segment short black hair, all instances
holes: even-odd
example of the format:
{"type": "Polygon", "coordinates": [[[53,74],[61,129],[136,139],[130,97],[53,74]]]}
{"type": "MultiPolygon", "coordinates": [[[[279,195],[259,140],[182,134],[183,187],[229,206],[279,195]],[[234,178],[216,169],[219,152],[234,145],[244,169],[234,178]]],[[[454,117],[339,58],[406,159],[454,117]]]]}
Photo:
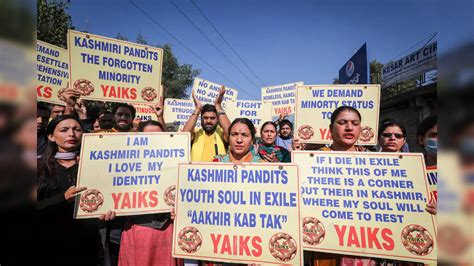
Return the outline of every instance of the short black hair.
{"type": "Polygon", "coordinates": [[[135,110],[134,106],[124,103],[116,103],[118,104],[114,104],[116,105],[114,106],[112,111],[113,115],[115,115],[117,111],[120,107],[128,108],[131,112],[133,118],[135,118],[136,112],[136,108],[135,110]]]}
{"type": "Polygon", "coordinates": [[[47,103],[41,102],[37,102],[37,110],[43,110],[48,112],[49,113],[50,113],[50,109],[49,108],[46,104],[47,103]]]}
{"type": "Polygon", "coordinates": [[[400,128],[405,138],[407,137],[406,129],[402,124],[398,123],[392,119],[384,119],[381,124],[379,131],[379,137],[387,127],[396,126],[400,128]]]}
{"type": "Polygon", "coordinates": [[[213,112],[217,114],[217,110],[215,106],[210,104],[205,104],[202,108],[201,112],[201,116],[206,112],[213,112]]]}
{"type": "Polygon", "coordinates": [[[114,114],[110,111],[106,109],[101,109],[98,114],[98,118],[99,117],[104,114],[105,116],[105,114],[109,114],[113,115],[114,114]]]}
{"type": "Polygon", "coordinates": [[[138,132],[143,132],[144,128],[151,125],[153,126],[157,126],[164,132],[166,131],[163,125],[157,121],[153,120],[149,120],[141,122],[140,123],[138,128],[138,132]]]}
{"type": "Polygon", "coordinates": [[[291,129],[292,130],[293,130],[293,126],[292,122],[287,119],[284,119],[280,121],[279,124],[279,128],[280,128],[285,125],[288,125],[291,129]]]}
{"type": "Polygon", "coordinates": [[[247,125],[248,129],[249,128],[252,138],[252,140],[255,140],[256,130],[254,124],[247,118],[236,118],[231,124],[229,127],[229,135],[231,131],[231,130],[237,123],[241,123],[247,125]]]}
{"type": "Polygon", "coordinates": [[[417,137],[420,136],[424,137],[427,131],[437,124],[437,116],[435,115],[433,115],[426,118],[418,125],[417,130],[417,137]]]}
{"type": "Polygon", "coordinates": [[[355,108],[350,106],[341,106],[337,108],[333,111],[333,112],[330,119],[330,127],[332,127],[337,117],[341,112],[346,111],[355,112],[358,116],[361,121],[362,119],[360,112],[355,108]]]}

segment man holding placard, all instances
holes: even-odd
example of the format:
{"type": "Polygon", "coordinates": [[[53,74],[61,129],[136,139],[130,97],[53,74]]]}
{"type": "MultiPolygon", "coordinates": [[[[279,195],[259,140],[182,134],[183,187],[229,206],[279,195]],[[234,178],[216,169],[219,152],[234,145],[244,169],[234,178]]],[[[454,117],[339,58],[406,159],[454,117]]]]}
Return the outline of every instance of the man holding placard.
{"type": "Polygon", "coordinates": [[[190,132],[192,141],[191,157],[191,161],[211,162],[215,155],[226,153],[225,143],[228,139],[228,129],[231,123],[222,107],[222,103],[226,89],[222,86],[215,101],[215,105],[207,104],[203,106],[201,102],[197,98],[193,90],[192,95],[196,108],[184,126],[183,132],[190,132]],[[194,130],[199,114],[201,115],[201,121],[202,129],[194,130]]]}

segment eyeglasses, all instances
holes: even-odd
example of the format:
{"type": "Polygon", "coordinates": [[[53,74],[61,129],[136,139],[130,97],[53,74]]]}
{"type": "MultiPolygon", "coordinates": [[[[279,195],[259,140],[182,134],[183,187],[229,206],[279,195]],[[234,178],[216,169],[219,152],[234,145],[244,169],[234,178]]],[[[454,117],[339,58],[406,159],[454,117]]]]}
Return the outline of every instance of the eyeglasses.
{"type": "Polygon", "coordinates": [[[400,133],[384,133],[381,135],[385,138],[389,138],[393,135],[396,137],[394,138],[400,139],[404,138],[404,135],[400,133]]]}

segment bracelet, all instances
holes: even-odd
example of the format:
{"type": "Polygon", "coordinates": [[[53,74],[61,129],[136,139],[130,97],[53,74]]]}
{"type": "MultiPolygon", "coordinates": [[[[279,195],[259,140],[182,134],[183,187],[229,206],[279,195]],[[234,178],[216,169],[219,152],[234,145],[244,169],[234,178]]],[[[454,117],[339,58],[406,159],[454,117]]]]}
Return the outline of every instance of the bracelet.
{"type": "Polygon", "coordinates": [[[217,115],[225,115],[226,114],[225,111],[219,111],[218,110],[217,115]]]}

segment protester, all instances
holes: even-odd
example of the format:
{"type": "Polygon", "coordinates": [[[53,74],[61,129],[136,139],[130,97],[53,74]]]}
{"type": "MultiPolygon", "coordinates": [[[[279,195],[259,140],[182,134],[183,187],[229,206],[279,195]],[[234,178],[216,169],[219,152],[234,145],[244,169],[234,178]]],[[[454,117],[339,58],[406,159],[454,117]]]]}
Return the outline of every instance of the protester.
{"type": "Polygon", "coordinates": [[[388,121],[390,122],[383,123],[379,131],[379,146],[381,152],[401,152],[406,142],[406,130],[404,126],[393,121],[388,121]]]}
{"type": "Polygon", "coordinates": [[[192,144],[191,151],[191,161],[211,162],[213,160],[213,156],[226,153],[225,142],[227,142],[229,135],[228,133],[230,122],[225,112],[222,107],[222,103],[225,92],[225,87],[222,86],[215,101],[215,105],[207,104],[203,106],[200,101],[196,97],[193,90],[192,96],[196,108],[184,126],[182,132],[190,132],[192,144]],[[194,130],[199,114],[201,115],[201,129],[194,130]]]}
{"type": "Polygon", "coordinates": [[[99,112],[98,120],[99,128],[99,129],[103,129],[108,130],[112,129],[114,125],[114,116],[111,111],[105,110],[103,110],[99,112]]]}
{"type": "Polygon", "coordinates": [[[255,153],[251,147],[255,140],[256,129],[253,124],[249,119],[245,118],[236,118],[232,123],[229,128],[229,150],[227,154],[223,154],[215,156],[213,162],[230,162],[234,163],[251,162],[261,162],[259,155],[255,153]]]}
{"type": "Polygon", "coordinates": [[[275,123],[271,121],[267,121],[261,126],[260,134],[262,141],[261,143],[255,145],[254,148],[256,152],[261,158],[263,160],[267,162],[290,162],[291,160],[289,151],[282,147],[275,144],[276,139],[277,135],[277,127],[275,123]]]}
{"type": "Polygon", "coordinates": [[[66,106],[63,105],[53,104],[51,108],[51,114],[50,119],[53,119],[58,116],[63,115],[66,109],[66,106]]]}
{"type": "Polygon", "coordinates": [[[50,115],[50,111],[48,107],[43,103],[38,101],[37,106],[37,113],[36,117],[37,127],[37,155],[40,156],[44,151],[46,149],[47,143],[46,129],[50,115]]]}
{"type": "Polygon", "coordinates": [[[427,166],[437,166],[437,116],[430,116],[423,120],[419,125],[417,129],[417,139],[418,143],[424,150],[425,157],[425,161],[427,166]]]}
{"type": "MultiPolygon", "coordinates": [[[[87,189],[83,187],[76,187],[76,180],[78,169],[78,158],[83,130],[79,120],[72,116],[58,116],[49,123],[46,132],[48,139],[47,147],[38,165],[38,183],[37,206],[40,228],[37,248],[39,256],[37,263],[42,264],[97,265],[100,260],[100,248],[99,221],[95,219],[73,219],[74,199],[78,194],[87,189]]],[[[107,216],[101,219],[109,219],[114,217],[110,211],[107,216]]]]}
{"type": "Polygon", "coordinates": [[[275,144],[284,148],[289,151],[293,150],[292,149],[293,129],[293,125],[289,120],[285,119],[279,121],[279,134],[276,139],[276,143],[275,144]]]}
{"type": "MultiPolygon", "coordinates": [[[[127,216],[121,237],[119,258],[118,265],[177,265],[177,259],[172,257],[173,225],[169,212],[162,214],[154,214],[131,216],[127,216]]],[[[139,124],[138,132],[164,132],[164,126],[158,122],[153,120],[149,120],[139,124]]]]}

